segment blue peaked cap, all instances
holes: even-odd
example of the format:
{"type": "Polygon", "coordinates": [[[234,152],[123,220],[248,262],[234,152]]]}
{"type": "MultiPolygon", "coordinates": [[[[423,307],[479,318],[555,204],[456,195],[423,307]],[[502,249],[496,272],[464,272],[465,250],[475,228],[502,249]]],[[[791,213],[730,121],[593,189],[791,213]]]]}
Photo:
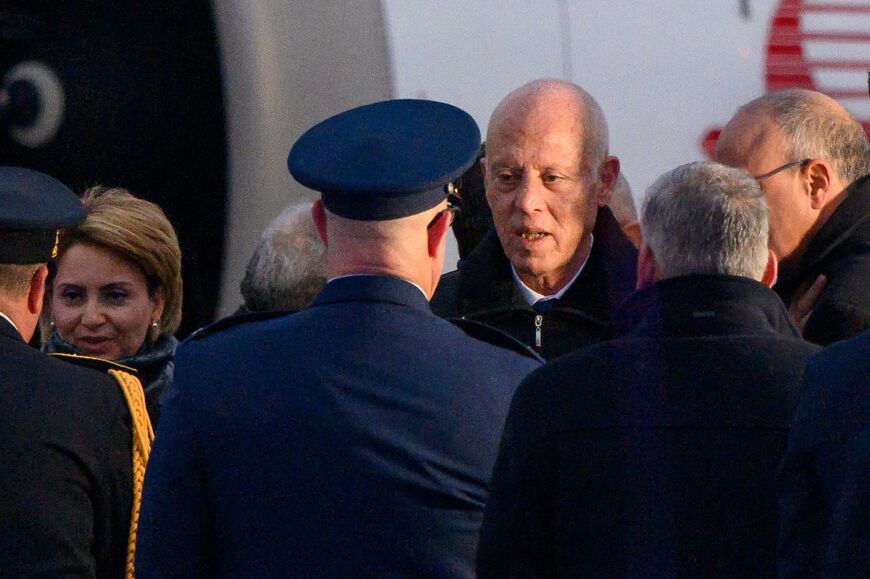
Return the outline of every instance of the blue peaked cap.
{"type": "Polygon", "coordinates": [[[301,184],[321,193],[324,205],[332,213],[351,219],[372,221],[392,219],[413,215],[434,207],[447,198],[447,184],[459,177],[474,163],[481,141],[480,132],[472,116],[451,104],[425,100],[397,99],[358,107],[326,119],[305,132],[292,147],[288,159],[289,172],[301,184]]]}
{"type": "Polygon", "coordinates": [[[47,262],[54,254],[59,236],[59,230],[73,228],[85,219],[86,212],[79,198],[67,187],[55,179],[40,172],[24,168],[3,166],[0,170],[0,264],[31,264],[47,262]]]}

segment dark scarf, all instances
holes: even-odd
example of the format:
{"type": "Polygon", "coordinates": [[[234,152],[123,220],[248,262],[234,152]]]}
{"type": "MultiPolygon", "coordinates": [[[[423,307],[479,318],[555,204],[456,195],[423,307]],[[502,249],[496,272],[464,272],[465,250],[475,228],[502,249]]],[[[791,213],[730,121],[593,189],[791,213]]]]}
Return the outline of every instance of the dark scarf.
{"type": "MultiPolygon", "coordinates": [[[[113,361],[133,368],[137,371],[136,375],[142,383],[148,410],[152,423],[156,426],[160,409],[173,378],[174,370],[174,356],[178,341],[174,336],[164,336],[153,342],[147,339],[138,353],[133,356],[113,361]]],[[[56,352],[60,353],[84,355],[81,351],[59,337],[57,331],[53,331],[49,339],[43,346],[43,351],[50,353],[56,352]]]]}

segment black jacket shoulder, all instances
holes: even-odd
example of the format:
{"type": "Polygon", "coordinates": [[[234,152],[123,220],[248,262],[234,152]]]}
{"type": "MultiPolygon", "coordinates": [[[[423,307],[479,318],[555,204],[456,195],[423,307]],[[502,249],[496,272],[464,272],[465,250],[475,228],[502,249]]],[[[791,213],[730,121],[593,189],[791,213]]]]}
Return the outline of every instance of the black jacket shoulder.
{"type": "Polygon", "coordinates": [[[294,313],[293,311],[265,311],[263,312],[250,312],[236,313],[216,321],[211,324],[197,330],[190,335],[188,339],[194,341],[198,341],[223,331],[245,324],[273,319],[294,313]]]}

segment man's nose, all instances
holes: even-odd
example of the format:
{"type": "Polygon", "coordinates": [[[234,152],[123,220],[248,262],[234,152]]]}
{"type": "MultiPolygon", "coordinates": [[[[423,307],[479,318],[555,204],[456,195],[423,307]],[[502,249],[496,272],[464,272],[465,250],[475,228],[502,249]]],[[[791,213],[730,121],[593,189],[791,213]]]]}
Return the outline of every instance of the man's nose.
{"type": "Polygon", "coordinates": [[[527,174],[524,174],[516,190],[515,201],[515,206],[521,211],[527,213],[531,213],[540,209],[542,200],[540,188],[542,186],[538,180],[527,174]]]}

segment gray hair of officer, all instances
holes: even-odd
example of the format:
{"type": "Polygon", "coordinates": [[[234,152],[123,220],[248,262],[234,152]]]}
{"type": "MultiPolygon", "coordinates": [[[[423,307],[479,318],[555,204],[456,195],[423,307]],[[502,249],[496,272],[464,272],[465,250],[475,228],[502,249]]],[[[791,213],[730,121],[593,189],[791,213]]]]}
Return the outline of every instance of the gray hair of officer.
{"type": "Polygon", "coordinates": [[[768,208],[762,191],[756,181],[741,170],[708,161],[682,165],[662,175],[647,190],[642,210],[641,225],[645,244],[653,251],[661,279],[686,275],[712,274],[742,276],[760,280],[764,274],[768,263],[768,208]]]}
{"type": "Polygon", "coordinates": [[[302,310],[310,303],[326,282],[325,247],[319,237],[311,216],[312,202],[289,205],[265,230],[246,268],[246,272],[241,284],[241,291],[246,307],[251,311],[302,310]]]}

